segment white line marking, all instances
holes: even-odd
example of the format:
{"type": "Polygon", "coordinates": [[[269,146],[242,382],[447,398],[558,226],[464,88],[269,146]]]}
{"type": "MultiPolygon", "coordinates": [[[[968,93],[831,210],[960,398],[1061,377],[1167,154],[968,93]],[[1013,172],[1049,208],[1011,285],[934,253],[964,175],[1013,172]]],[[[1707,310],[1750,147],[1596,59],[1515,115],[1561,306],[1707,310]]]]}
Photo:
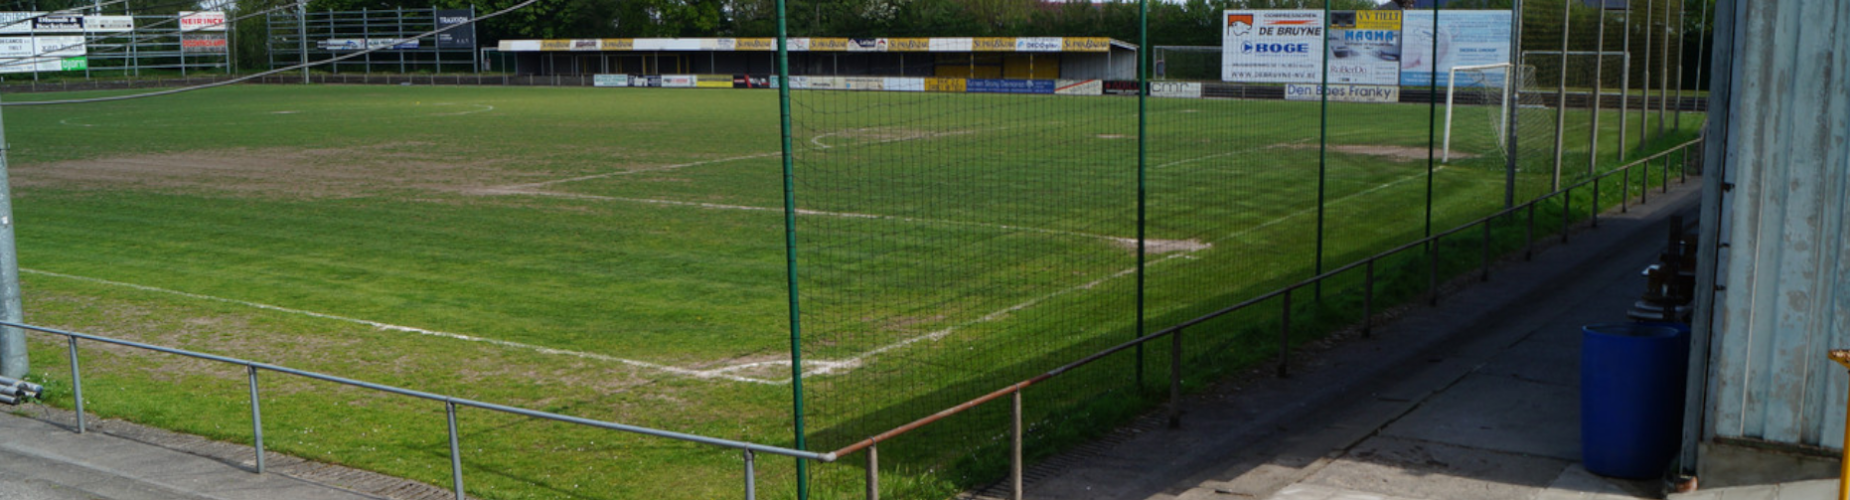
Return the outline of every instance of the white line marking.
{"type": "Polygon", "coordinates": [[[403,332],[482,343],[555,355],[563,355],[612,362],[675,374],[707,379],[720,379],[759,384],[773,384],[788,383],[726,374],[731,369],[705,370],[695,370],[598,354],[552,348],[521,343],[384,323],[366,320],[245,301],[122,282],[22,268],[19,272],[26,273],[174,295],[196,299],[220,302],[279,312],[365,325],[383,330],[403,332]]]}
{"type": "Polygon", "coordinates": [[[626,170],[532,183],[504,186],[490,189],[494,191],[521,191],[558,184],[590,180],[649,172],[671,170],[696,166],[772,156],[780,156],[782,152],[771,152],[687,163],[647,168],[626,170]]]}
{"type": "MultiPolygon", "coordinates": [[[[1270,221],[1232,233],[1224,237],[1213,240],[1218,242],[1254,232],[1286,221],[1290,219],[1315,212],[1316,206],[1307,208],[1292,212],[1270,221]]],[[[1412,175],[1395,180],[1370,188],[1329,200],[1328,204],[1332,204],[1377,191],[1411,180],[1418,179],[1427,172],[1422,171],[1412,175]]],[[[1445,166],[1437,166],[1431,170],[1435,174],[1445,168],[1445,166]]]]}

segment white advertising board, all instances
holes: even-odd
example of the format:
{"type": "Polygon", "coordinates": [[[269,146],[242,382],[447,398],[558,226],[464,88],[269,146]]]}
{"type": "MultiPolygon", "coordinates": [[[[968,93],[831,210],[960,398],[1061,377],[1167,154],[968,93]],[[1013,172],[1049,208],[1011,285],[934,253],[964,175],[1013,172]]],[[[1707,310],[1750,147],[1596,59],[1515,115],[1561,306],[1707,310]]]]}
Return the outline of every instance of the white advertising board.
{"type": "Polygon", "coordinates": [[[1320,10],[1228,10],[1223,13],[1223,58],[1222,81],[1234,82],[1275,83],[1308,83],[1320,81],[1325,38],[1324,12],[1320,10]]]}
{"type": "Polygon", "coordinates": [[[1371,11],[1331,11],[1329,22],[1328,59],[1328,84],[1398,85],[1401,54],[1401,10],[1375,10],[1371,11]]]}
{"type": "Polygon", "coordinates": [[[593,82],[595,87],[630,87],[630,75],[626,74],[595,74],[593,82]]]}
{"type": "Polygon", "coordinates": [[[697,80],[696,75],[661,75],[662,88],[691,88],[696,86],[697,80]]]}
{"type": "MultiPolygon", "coordinates": [[[[1332,84],[1329,87],[1329,102],[1394,103],[1399,101],[1399,87],[1394,85],[1364,85],[1332,84]]],[[[1293,101],[1319,101],[1322,97],[1318,92],[1319,84],[1287,84],[1286,89],[1286,99],[1293,101]]]]}
{"type": "Polygon", "coordinates": [[[1150,95],[1156,97],[1185,98],[1201,98],[1202,85],[1198,82],[1150,82],[1150,95]]]}
{"type": "Polygon", "coordinates": [[[178,24],[182,32],[203,31],[227,31],[227,21],[226,14],[221,11],[211,11],[199,12],[181,11],[179,15],[178,24]]]}
{"type": "MultiPolygon", "coordinates": [[[[1438,13],[1438,27],[1434,28],[1434,13],[1430,10],[1409,10],[1403,17],[1403,39],[1400,86],[1431,86],[1435,69],[1441,87],[1452,66],[1472,66],[1510,62],[1511,25],[1512,15],[1509,10],[1443,10],[1438,13]],[[1437,45],[1436,56],[1434,52],[1435,41],[1437,45]]],[[[1492,73],[1492,85],[1501,85],[1502,73],[1492,73]]],[[[1482,85],[1475,81],[1460,81],[1459,85],[1482,85]]]]}

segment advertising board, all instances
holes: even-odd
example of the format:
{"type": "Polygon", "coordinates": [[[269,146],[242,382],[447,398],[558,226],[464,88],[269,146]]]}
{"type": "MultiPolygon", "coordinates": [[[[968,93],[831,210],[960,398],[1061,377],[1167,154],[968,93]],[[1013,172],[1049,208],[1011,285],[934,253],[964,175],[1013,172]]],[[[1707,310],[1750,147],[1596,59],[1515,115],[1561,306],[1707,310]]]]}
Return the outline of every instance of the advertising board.
{"type": "Polygon", "coordinates": [[[883,88],[888,91],[925,92],[925,80],[922,78],[904,78],[906,77],[894,78],[891,77],[883,79],[883,88]]]}
{"type": "Polygon", "coordinates": [[[223,33],[182,33],[181,50],[185,53],[223,54],[228,52],[227,35],[223,33]]]}
{"type": "Polygon", "coordinates": [[[966,80],[962,78],[954,78],[936,77],[923,79],[926,91],[935,92],[955,92],[960,93],[967,91],[966,80]]]}
{"type": "MultiPolygon", "coordinates": [[[[1394,103],[1399,101],[1399,87],[1395,85],[1368,85],[1332,84],[1329,87],[1329,102],[1385,103],[1394,103]]],[[[1287,84],[1285,96],[1287,100],[1298,101],[1318,101],[1322,98],[1318,92],[1319,84],[1287,84]]]]}
{"type": "Polygon", "coordinates": [[[703,74],[695,76],[695,87],[704,88],[732,88],[734,79],[732,75],[719,75],[703,74]]]}
{"type": "Polygon", "coordinates": [[[369,38],[365,39],[353,38],[338,38],[317,41],[317,47],[322,50],[337,51],[354,51],[378,48],[384,48],[388,50],[414,49],[419,47],[419,40],[411,40],[395,44],[399,39],[381,38],[369,38]]]}
{"type": "Polygon", "coordinates": [[[697,86],[697,79],[696,75],[660,75],[661,87],[668,88],[692,88],[697,86]]]}
{"type": "Polygon", "coordinates": [[[626,74],[595,74],[593,80],[594,87],[630,87],[630,75],[626,74]]]}
{"type": "Polygon", "coordinates": [[[1324,10],[1228,10],[1223,13],[1223,57],[1222,80],[1230,82],[1263,83],[1305,83],[1320,82],[1325,39],[1324,10]]]}
{"type": "Polygon", "coordinates": [[[1056,80],[1056,86],[1055,93],[1062,95],[1101,95],[1103,88],[1102,80],[1056,80]]]}
{"type": "Polygon", "coordinates": [[[1401,56],[1401,10],[1373,10],[1369,11],[1331,11],[1328,26],[1328,83],[1336,84],[1398,85],[1401,56]]]}
{"type": "Polygon", "coordinates": [[[201,12],[183,11],[178,13],[178,24],[182,32],[205,31],[227,31],[227,20],[225,12],[219,11],[207,11],[201,12]]]}
{"type": "Polygon", "coordinates": [[[1151,96],[1158,97],[1183,98],[1200,98],[1202,94],[1202,88],[1200,82],[1151,82],[1151,96]]]}
{"type": "Polygon", "coordinates": [[[1053,94],[1055,89],[1055,80],[1001,79],[967,79],[966,84],[966,92],[975,93],[1043,94],[1053,94]]]}
{"type": "MultiPolygon", "coordinates": [[[[1438,27],[1434,28],[1433,10],[1415,11],[1405,11],[1402,23],[1403,38],[1400,86],[1426,86],[1432,84],[1435,71],[1441,87],[1452,66],[1472,66],[1510,62],[1511,23],[1513,14],[1507,10],[1443,10],[1438,15],[1438,27]]],[[[1500,86],[1503,74],[1495,71],[1489,84],[1500,86]]],[[[1473,80],[1459,82],[1460,86],[1479,86],[1484,83],[1473,80]]]]}
{"type": "Polygon", "coordinates": [[[458,27],[436,34],[436,43],[437,48],[474,48],[476,44],[476,37],[473,23],[471,22],[471,11],[460,9],[442,9],[435,11],[437,29],[442,29],[454,26],[458,27]]]}

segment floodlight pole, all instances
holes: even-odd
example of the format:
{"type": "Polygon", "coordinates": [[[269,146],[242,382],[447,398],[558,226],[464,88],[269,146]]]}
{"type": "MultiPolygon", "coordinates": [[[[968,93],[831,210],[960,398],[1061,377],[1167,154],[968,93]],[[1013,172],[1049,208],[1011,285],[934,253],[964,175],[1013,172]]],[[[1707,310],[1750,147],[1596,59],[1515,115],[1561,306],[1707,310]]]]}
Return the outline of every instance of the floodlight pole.
{"type": "MultiPolygon", "coordinates": [[[[6,155],[10,147],[5,139],[3,118],[0,118],[0,319],[10,323],[19,323],[23,321],[16,247],[15,249],[10,187],[6,155]]],[[[29,361],[24,331],[15,328],[0,328],[0,376],[22,380],[29,372],[29,361]]]]}

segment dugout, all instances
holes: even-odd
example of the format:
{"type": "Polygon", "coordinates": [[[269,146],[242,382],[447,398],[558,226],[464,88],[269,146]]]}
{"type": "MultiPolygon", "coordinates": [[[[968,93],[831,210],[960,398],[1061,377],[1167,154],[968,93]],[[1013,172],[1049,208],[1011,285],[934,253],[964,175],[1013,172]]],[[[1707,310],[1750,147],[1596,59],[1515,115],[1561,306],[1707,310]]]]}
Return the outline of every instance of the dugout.
{"type": "MultiPolygon", "coordinates": [[[[1082,79],[1135,80],[1137,45],[1102,37],[984,37],[978,38],[793,38],[788,41],[792,76],[876,76],[1035,79],[1082,79]]],[[[603,74],[657,75],[674,74],[774,74],[776,70],[776,41],[772,38],[641,38],[621,39],[501,40],[494,51],[502,53],[487,57],[491,71],[506,71],[521,75],[572,75],[603,74]]]]}

